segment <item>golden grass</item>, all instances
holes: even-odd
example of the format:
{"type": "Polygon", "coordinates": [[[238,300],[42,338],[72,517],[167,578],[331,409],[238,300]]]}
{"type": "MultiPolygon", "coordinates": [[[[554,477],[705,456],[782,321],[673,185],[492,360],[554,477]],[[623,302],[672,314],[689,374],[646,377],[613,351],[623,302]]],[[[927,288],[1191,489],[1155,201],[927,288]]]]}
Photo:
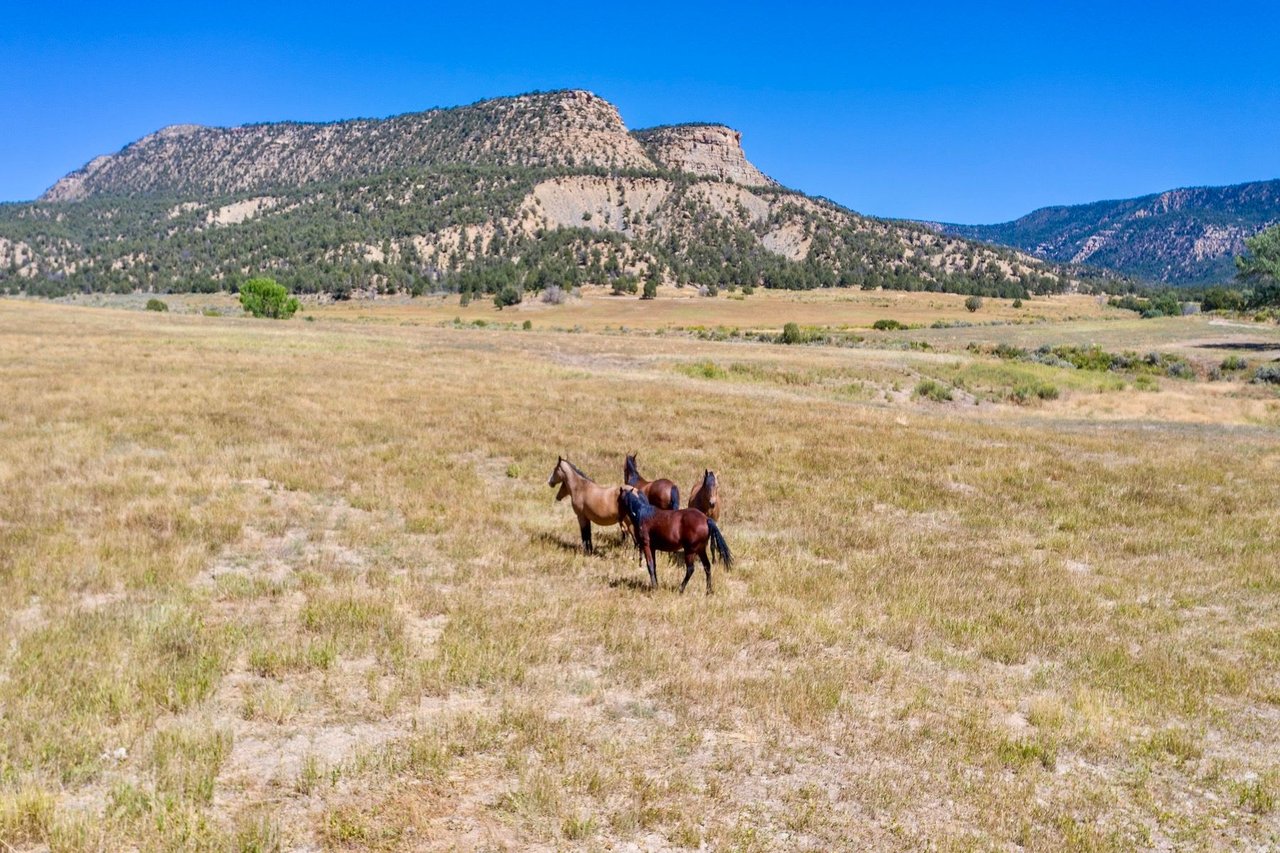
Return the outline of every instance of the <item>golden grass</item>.
{"type": "MultiPolygon", "coordinates": [[[[935,331],[935,352],[897,348],[903,333],[852,348],[709,342],[683,336],[551,333],[533,310],[534,331],[440,327],[420,307],[334,306],[310,323],[151,314],[0,301],[0,517],[0,841],[61,849],[424,849],[600,848],[628,843],[721,849],[1089,849],[1268,847],[1280,838],[1280,606],[1275,513],[1280,484],[1273,392],[1236,382],[1158,379],[1156,394],[1053,368],[1015,367],[962,349],[1004,328],[1059,344],[1085,321],[935,331]],[[558,452],[603,481],[619,476],[623,449],[640,449],[645,472],[690,486],[705,466],[723,477],[724,531],[739,563],[710,598],[674,593],[680,573],[664,563],[658,593],[644,593],[638,558],[601,531],[597,556],[579,554],[574,519],[544,484],[558,452]],[[1018,407],[996,392],[1030,378],[1059,384],[1062,397],[1018,407]],[[957,389],[952,403],[911,398],[925,377],[957,389]],[[349,313],[389,322],[333,323],[349,313]]],[[[756,292],[724,325],[780,326],[779,304],[854,325],[881,307],[822,293],[812,302],[756,292]]],[[[1172,348],[1206,333],[1202,319],[1147,331],[1172,348]]],[[[913,295],[921,321],[947,315],[938,295],[913,295]]],[[[545,325],[617,326],[612,313],[545,325]]]]}

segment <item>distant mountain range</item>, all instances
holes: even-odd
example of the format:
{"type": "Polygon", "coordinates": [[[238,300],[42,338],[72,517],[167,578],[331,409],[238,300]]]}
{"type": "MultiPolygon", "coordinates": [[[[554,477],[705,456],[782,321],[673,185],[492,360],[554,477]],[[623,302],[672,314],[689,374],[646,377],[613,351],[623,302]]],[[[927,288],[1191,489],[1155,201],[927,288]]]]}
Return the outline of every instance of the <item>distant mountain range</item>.
{"type": "Polygon", "coordinates": [[[840,284],[1014,296],[1075,288],[1079,282],[1059,265],[911,223],[874,218],[780,186],[746,160],[739,132],[714,122],[629,131],[614,105],[585,90],[567,90],[516,96],[392,117],[323,123],[284,122],[220,128],[186,125],[164,128],[65,176],[33,203],[0,205],[0,290],[54,295],[71,291],[224,290],[253,275],[270,274],[297,292],[420,291],[444,287],[474,292],[602,282],[630,292],[640,282],[804,288],[840,284]]]}
{"type": "Polygon", "coordinates": [[[1206,284],[1230,280],[1235,272],[1233,257],[1244,251],[1244,239],[1280,221],[1280,179],[1227,186],[1177,189],[1133,199],[1043,208],[1011,222],[993,225],[934,224],[941,232],[1014,248],[1057,263],[1086,265],[1152,281],[1181,285],[1206,284]]]}

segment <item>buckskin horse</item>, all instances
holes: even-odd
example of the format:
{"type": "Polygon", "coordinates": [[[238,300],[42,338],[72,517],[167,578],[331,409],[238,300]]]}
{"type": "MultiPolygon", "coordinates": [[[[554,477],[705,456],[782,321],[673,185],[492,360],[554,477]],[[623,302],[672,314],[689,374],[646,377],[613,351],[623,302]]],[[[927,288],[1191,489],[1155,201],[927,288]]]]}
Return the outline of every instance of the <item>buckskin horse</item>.
{"type": "Polygon", "coordinates": [[[718,481],[714,471],[706,469],[701,481],[692,491],[688,507],[700,510],[711,519],[719,521],[720,505],[718,493],[718,481]]]}
{"type": "Polygon", "coordinates": [[[624,538],[629,531],[629,522],[621,508],[619,498],[622,486],[605,487],[597,484],[568,460],[560,456],[547,482],[550,487],[560,486],[555,501],[569,497],[574,511],[578,519],[583,546],[586,553],[593,553],[591,523],[603,526],[621,524],[624,538]]]}
{"type": "Polygon", "coordinates": [[[636,454],[626,455],[624,466],[624,482],[641,493],[650,504],[659,509],[674,510],[679,509],[679,495],[678,488],[675,483],[668,479],[661,479],[650,481],[644,479],[639,475],[636,464],[636,454]]]}
{"type": "Polygon", "coordinates": [[[719,558],[728,570],[732,565],[732,555],[715,521],[696,509],[672,510],[659,509],[650,504],[639,491],[631,487],[623,486],[619,495],[619,504],[631,522],[634,540],[644,556],[652,589],[658,588],[654,551],[683,552],[686,572],[679,591],[683,593],[694,572],[694,556],[698,557],[704,569],[706,580],[706,595],[712,595],[711,558],[719,558]]]}

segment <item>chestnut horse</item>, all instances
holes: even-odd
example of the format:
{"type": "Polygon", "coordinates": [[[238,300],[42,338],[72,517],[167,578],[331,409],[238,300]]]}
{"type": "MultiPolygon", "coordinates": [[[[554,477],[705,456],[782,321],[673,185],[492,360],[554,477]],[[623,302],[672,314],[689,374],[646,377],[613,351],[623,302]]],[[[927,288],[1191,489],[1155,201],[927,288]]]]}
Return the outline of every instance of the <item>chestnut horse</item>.
{"type": "Polygon", "coordinates": [[[719,521],[720,505],[718,493],[718,481],[714,471],[706,469],[700,483],[693,489],[689,503],[689,507],[699,509],[711,519],[719,521]]]}
{"type": "Polygon", "coordinates": [[[626,455],[624,466],[624,483],[634,488],[642,494],[650,504],[657,508],[669,510],[679,510],[679,495],[678,488],[675,483],[667,479],[660,479],[652,481],[644,480],[638,473],[636,465],[636,454],[626,455]]]}
{"type": "Polygon", "coordinates": [[[593,553],[591,523],[606,526],[621,524],[624,538],[629,532],[629,521],[620,508],[619,497],[622,486],[605,487],[597,484],[566,459],[560,456],[547,483],[552,487],[559,486],[556,501],[569,497],[574,511],[578,519],[583,546],[586,553],[593,553]]]}
{"type": "Polygon", "coordinates": [[[657,578],[654,551],[683,552],[686,572],[679,591],[683,593],[694,572],[694,556],[698,557],[704,569],[707,595],[712,595],[711,558],[719,557],[727,570],[732,566],[732,557],[728,547],[715,522],[697,509],[667,510],[654,508],[637,489],[624,486],[619,496],[620,506],[630,520],[637,547],[643,552],[649,576],[651,589],[657,589],[657,578]]]}

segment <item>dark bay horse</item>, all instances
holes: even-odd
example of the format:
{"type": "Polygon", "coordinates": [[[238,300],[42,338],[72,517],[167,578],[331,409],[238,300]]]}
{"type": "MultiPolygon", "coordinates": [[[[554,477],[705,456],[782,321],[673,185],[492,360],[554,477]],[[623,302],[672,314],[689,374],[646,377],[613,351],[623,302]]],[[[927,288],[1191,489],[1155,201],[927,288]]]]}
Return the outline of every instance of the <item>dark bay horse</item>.
{"type": "Polygon", "coordinates": [[[718,492],[718,481],[714,471],[706,469],[700,483],[693,489],[689,503],[689,507],[700,510],[711,519],[718,521],[720,510],[720,504],[718,492]]]}
{"type": "Polygon", "coordinates": [[[700,560],[705,572],[707,596],[712,594],[711,557],[719,558],[728,570],[732,565],[732,556],[726,543],[715,522],[697,509],[671,510],[658,509],[651,505],[638,490],[624,485],[619,496],[620,505],[630,520],[637,545],[644,555],[652,589],[658,588],[654,551],[683,552],[686,572],[679,590],[683,593],[694,571],[694,556],[700,560]]]}
{"type": "Polygon", "coordinates": [[[636,464],[636,454],[626,455],[624,466],[624,483],[634,488],[641,493],[650,504],[660,509],[673,510],[679,509],[679,495],[678,488],[675,483],[667,479],[661,479],[650,481],[644,479],[639,475],[636,464]]]}

